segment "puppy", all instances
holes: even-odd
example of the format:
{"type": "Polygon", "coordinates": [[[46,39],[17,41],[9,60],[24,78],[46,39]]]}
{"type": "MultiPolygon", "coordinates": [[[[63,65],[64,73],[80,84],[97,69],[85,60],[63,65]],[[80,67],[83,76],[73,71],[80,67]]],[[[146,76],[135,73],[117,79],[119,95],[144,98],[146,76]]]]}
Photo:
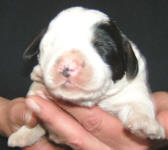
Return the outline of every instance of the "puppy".
{"type": "MultiPolygon", "coordinates": [[[[38,53],[38,65],[35,66],[31,74],[31,79],[34,81],[31,86],[28,95],[37,94],[37,91],[40,87],[44,89],[46,94],[52,97],[73,103],[78,105],[90,107],[97,105],[104,110],[115,115],[120,119],[124,126],[137,136],[146,137],[153,139],[165,138],[165,134],[163,129],[156,120],[155,115],[155,111],[150,92],[147,85],[146,72],[146,63],[144,58],[140,53],[135,44],[128,39],[119,29],[107,15],[97,10],[88,9],[80,7],[74,7],[65,10],[58,14],[50,23],[47,29],[41,33],[39,35],[28,48],[25,53],[25,57],[31,60],[38,53]],[[39,54],[38,51],[38,45],[39,47],[39,54]]],[[[18,131],[9,136],[8,145],[13,147],[18,146],[22,147],[30,145],[37,141],[45,134],[45,130],[39,125],[31,129],[25,126],[21,127],[18,131]]]]}

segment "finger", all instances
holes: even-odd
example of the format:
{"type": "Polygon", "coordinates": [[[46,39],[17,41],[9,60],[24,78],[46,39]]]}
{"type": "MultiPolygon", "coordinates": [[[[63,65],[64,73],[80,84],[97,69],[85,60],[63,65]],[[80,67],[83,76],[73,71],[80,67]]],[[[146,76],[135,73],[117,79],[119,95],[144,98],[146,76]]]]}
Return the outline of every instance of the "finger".
{"type": "Polygon", "coordinates": [[[140,139],[132,135],[128,132],[125,129],[123,125],[119,119],[112,115],[102,110],[98,107],[87,108],[87,107],[72,106],[61,104],[63,103],[59,103],[57,104],[73,116],[91,133],[100,140],[109,145],[114,147],[119,144],[122,150],[122,145],[126,146],[125,145],[125,143],[129,143],[129,145],[133,146],[137,146],[146,147],[147,145],[146,141],[140,139]],[[116,141],[118,141],[117,145],[116,142],[116,141]]]}
{"type": "Polygon", "coordinates": [[[164,111],[162,111],[158,113],[157,118],[158,120],[165,130],[166,134],[166,138],[168,139],[168,110],[164,111]]]}
{"type": "Polygon", "coordinates": [[[66,113],[60,108],[52,102],[44,100],[41,98],[37,96],[30,96],[26,101],[27,104],[29,108],[36,112],[37,116],[50,126],[57,135],[65,139],[66,144],[67,144],[75,148],[75,149],[92,150],[99,150],[97,149],[109,150],[110,148],[103,143],[98,140],[88,132],[85,130],[83,128],[79,123],[66,113]]]}
{"type": "Polygon", "coordinates": [[[25,117],[24,117],[26,121],[25,120],[25,125],[26,125],[31,128],[36,126],[38,124],[38,120],[36,116],[32,111],[28,111],[27,113],[26,111],[25,117]]]}
{"type": "Polygon", "coordinates": [[[157,118],[160,123],[164,128],[166,133],[166,137],[168,138],[168,92],[156,92],[153,94],[154,102],[156,107],[157,113],[157,118]]]}
{"type": "Polygon", "coordinates": [[[1,109],[7,105],[9,105],[7,104],[11,101],[10,100],[3,97],[0,97],[0,103],[1,109]]]}
{"type": "Polygon", "coordinates": [[[31,146],[23,148],[23,150],[62,150],[64,149],[58,148],[56,148],[53,144],[49,143],[47,139],[44,137],[42,138],[36,143],[31,146]]]}
{"type": "Polygon", "coordinates": [[[168,92],[156,92],[153,94],[153,98],[155,105],[157,113],[158,112],[162,111],[163,110],[168,109],[168,92]]]}
{"type": "Polygon", "coordinates": [[[10,99],[5,98],[0,96],[0,101],[6,101],[10,99]]]}
{"type": "MultiPolygon", "coordinates": [[[[112,120],[113,123],[111,127],[114,127],[114,130],[117,126],[118,127],[120,131],[121,129],[122,131],[123,127],[120,122],[117,118],[103,111],[97,107],[95,106],[91,108],[86,107],[76,106],[65,105],[61,103],[57,103],[58,105],[66,111],[74,116],[88,131],[95,135],[102,134],[99,132],[103,132],[104,134],[103,128],[105,127],[109,127],[109,123],[105,122],[105,120],[113,119],[112,120]]],[[[109,133],[107,130],[105,133],[109,133]]],[[[105,129],[109,130],[107,128],[105,129]]]]}
{"type": "Polygon", "coordinates": [[[10,105],[9,108],[10,106],[9,110],[10,109],[9,113],[9,117],[12,123],[13,123],[19,126],[27,124],[25,125],[27,125],[31,127],[34,127],[37,123],[37,119],[33,113],[31,113],[33,112],[29,110],[25,103],[25,100],[23,98],[20,98],[13,100],[10,105]]]}

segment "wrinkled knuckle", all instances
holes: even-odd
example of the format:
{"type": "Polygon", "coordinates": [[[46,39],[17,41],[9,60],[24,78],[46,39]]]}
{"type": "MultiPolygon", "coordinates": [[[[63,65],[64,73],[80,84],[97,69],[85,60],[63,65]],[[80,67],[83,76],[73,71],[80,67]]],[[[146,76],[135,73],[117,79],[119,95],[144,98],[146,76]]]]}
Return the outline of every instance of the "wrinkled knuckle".
{"type": "Polygon", "coordinates": [[[25,119],[26,109],[26,105],[25,107],[24,103],[15,103],[15,104],[11,106],[9,112],[8,110],[8,115],[11,122],[24,121],[25,119]]]}
{"type": "Polygon", "coordinates": [[[74,137],[68,140],[67,143],[69,145],[76,150],[82,150],[83,141],[85,141],[81,138],[83,137],[79,137],[78,136],[74,137]]]}
{"type": "Polygon", "coordinates": [[[83,125],[85,129],[86,129],[90,132],[99,132],[101,130],[102,120],[100,117],[94,114],[87,116],[87,118],[83,121],[83,125]]]}

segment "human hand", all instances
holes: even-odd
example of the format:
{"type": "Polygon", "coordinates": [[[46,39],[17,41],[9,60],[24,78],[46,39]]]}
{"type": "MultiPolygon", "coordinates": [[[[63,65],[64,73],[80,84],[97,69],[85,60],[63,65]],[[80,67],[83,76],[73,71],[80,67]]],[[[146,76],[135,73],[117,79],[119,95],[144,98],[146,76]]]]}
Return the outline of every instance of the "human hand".
{"type": "Polygon", "coordinates": [[[18,129],[23,125],[27,125],[31,127],[35,126],[37,124],[37,120],[35,116],[33,114],[27,107],[25,104],[25,99],[23,98],[17,98],[13,100],[10,101],[10,100],[0,97],[0,112],[1,116],[0,127],[1,134],[8,136],[14,132],[18,129]]]}
{"type": "Polygon", "coordinates": [[[35,112],[37,116],[45,122],[49,128],[51,128],[54,133],[61,138],[63,143],[69,145],[75,149],[92,150],[121,150],[126,150],[131,148],[133,150],[145,150],[149,148],[149,141],[142,139],[136,137],[125,130],[121,122],[115,117],[97,107],[90,108],[86,108],[78,106],[72,106],[44,99],[38,96],[31,96],[26,100],[27,106],[35,112]]]}
{"type": "MultiPolygon", "coordinates": [[[[37,123],[37,118],[33,115],[32,111],[29,110],[25,104],[25,99],[23,98],[17,98],[13,100],[10,101],[10,100],[0,97],[0,117],[1,115],[0,124],[0,131],[1,135],[8,136],[14,132],[18,129],[23,125],[26,125],[30,127],[34,127],[37,123]]],[[[57,148],[50,143],[48,141],[45,137],[33,145],[28,147],[22,148],[25,150],[38,150],[36,149],[45,150],[63,150],[58,148],[57,148]]]]}
{"type": "Polygon", "coordinates": [[[160,123],[164,128],[166,133],[166,137],[168,140],[168,92],[156,92],[153,94],[153,98],[156,109],[157,118],[160,123]]]}

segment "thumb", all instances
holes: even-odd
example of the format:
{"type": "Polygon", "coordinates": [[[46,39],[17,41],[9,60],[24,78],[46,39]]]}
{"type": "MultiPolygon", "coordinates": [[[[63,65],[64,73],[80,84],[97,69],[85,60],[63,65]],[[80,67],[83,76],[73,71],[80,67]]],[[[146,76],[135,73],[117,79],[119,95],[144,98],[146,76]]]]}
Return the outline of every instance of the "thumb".
{"type": "Polygon", "coordinates": [[[9,114],[11,122],[16,125],[19,126],[26,125],[32,127],[34,127],[37,123],[37,119],[33,112],[29,110],[27,106],[26,105],[23,100],[18,99],[14,101],[13,102],[10,107],[10,114],[9,114]]]}

